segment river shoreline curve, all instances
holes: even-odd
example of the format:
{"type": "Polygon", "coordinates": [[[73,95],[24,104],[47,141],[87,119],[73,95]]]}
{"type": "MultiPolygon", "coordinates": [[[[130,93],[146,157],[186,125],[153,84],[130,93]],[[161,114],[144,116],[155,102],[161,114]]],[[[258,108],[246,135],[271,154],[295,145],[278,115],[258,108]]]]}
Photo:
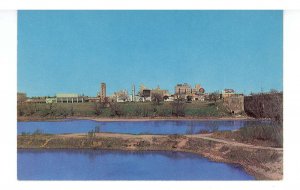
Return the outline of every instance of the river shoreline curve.
{"type": "Polygon", "coordinates": [[[252,145],[212,138],[210,134],[180,135],[138,135],[111,133],[93,133],[91,134],[81,133],[75,134],[60,134],[54,135],[46,134],[18,135],[17,148],[20,149],[103,149],[114,150],[137,151],[143,150],[144,151],[177,151],[194,153],[200,155],[213,161],[233,164],[237,164],[243,167],[245,171],[259,180],[281,180],[283,175],[283,166],[282,162],[283,152],[283,148],[264,147],[252,145]]]}

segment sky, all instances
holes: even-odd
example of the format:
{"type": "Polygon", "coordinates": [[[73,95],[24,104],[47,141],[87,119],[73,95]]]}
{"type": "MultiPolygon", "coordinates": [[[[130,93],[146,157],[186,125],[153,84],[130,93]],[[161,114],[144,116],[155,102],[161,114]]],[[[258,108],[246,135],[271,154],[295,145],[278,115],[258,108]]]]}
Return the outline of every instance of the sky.
{"type": "Polygon", "coordinates": [[[25,92],[29,96],[53,96],[57,93],[75,93],[94,96],[99,92],[101,81],[106,83],[108,95],[120,90],[127,89],[129,92],[133,83],[138,88],[142,84],[149,88],[157,88],[166,89],[173,94],[176,83],[200,84],[207,92],[220,91],[226,88],[231,88],[240,93],[248,94],[252,92],[270,91],[270,89],[283,90],[283,11],[277,11],[18,11],[18,55],[17,88],[18,92],[25,92]]]}

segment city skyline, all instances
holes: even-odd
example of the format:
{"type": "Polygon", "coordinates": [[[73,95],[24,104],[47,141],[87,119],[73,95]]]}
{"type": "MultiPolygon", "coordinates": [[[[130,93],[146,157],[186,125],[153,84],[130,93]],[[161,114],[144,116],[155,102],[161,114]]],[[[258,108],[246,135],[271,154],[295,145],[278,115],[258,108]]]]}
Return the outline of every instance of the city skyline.
{"type": "Polygon", "coordinates": [[[208,92],[230,88],[234,89],[238,92],[248,94],[252,92],[267,91],[271,89],[283,90],[282,71],[282,11],[18,11],[18,90],[26,93],[30,96],[51,96],[61,92],[84,94],[90,96],[95,96],[99,90],[101,81],[107,84],[107,94],[110,95],[119,90],[126,89],[130,91],[132,83],[138,87],[141,83],[150,88],[156,88],[158,84],[163,89],[173,92],[176,84],[186,82],[193,86],[199,83],[208,92]]]}

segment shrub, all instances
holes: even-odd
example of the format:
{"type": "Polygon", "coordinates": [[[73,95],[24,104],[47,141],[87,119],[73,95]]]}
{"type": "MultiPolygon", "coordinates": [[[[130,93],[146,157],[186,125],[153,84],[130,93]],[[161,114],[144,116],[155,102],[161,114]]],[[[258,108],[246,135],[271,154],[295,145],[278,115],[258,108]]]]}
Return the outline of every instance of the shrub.
{"type": "Polygon", "coordinates": [[[273,124],[271,125],[264,125],[252,126],[244,127],[239,130],[239,135],[240,133],[241,140],[246,141],[252,141],[256,139],[259,140],[267,141],[271,141],[275,143],[277,147],[282,147],[283,143],[283,127],[280,125],[273,124]]]}
{"type": "Polygon", "coordinates": [[[173,101],[171,105],[172,105],[172,115],[174,115],[178,117],[181,116],[185,116],[185,104],[183,99],[177,98],[177,99],[173,101]]]}
{"type": "Polygon", "coordinates": [[[124,113],[121,107],[118,103],[111,103],[110,106],[110,115],[113,116],[120,116],[124,115],[124,113]]]}

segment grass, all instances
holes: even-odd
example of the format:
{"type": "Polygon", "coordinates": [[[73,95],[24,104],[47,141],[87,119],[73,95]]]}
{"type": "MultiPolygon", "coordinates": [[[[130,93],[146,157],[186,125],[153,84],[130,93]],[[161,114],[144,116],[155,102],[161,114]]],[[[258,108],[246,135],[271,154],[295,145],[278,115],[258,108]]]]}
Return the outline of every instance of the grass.
{"type": "MultiPolygon", "coordinates": [[[[163,102],[159,105],[155,105],[151,102],[127,102],[125,103],[117,103],[116,110],[117,108],[120,114],[118,115],[113,114],[112,109],[108,107],[100,108],[100,114],[97,114],[95,108],[95,103],[77,103],[69,104],[65,103],[47,104],[28,104],[18,105],[18,116],[26,117],[49,118],[62,118],[70,116],[74,116],[83,117],[87,116],[96,117],[119,117],[117,116],[126,117],[172,117],[172,104],[169,102],[163,102]]],[[[221,102],[214,103],[212,102],[194,102],[190,103],[185,103],[184,110],[185,116],[194,117],[214,117],[231,116],[223,107],[221,102]]]]}

